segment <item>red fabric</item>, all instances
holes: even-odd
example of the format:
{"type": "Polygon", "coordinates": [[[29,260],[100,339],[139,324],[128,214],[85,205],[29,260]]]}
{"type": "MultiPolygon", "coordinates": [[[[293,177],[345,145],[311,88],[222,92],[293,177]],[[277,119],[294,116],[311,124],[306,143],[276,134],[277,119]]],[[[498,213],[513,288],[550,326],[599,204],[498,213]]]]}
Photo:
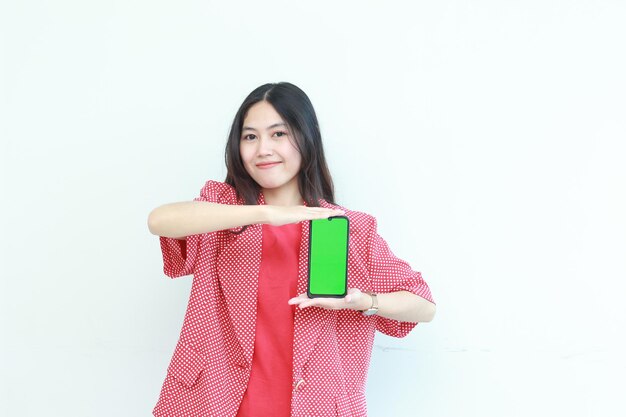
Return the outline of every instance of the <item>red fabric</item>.
{"type": "MultiPolygon", "coordinates": [[[[248,386],[254,354],[258,293],[258,281],[262,260],[263,229],[261,224],[251,224],[243,233],[237,228],[189,236],[184,240],[160,236],[164,273],[171,278],[194,274],[185,318],[153,413],[156,417],[235,417],[248,386]]],[[[365,316],[354,310],[331,310],[312,307],[302,309],[296,308],[293,325],[293,360],[291,400],[291,417],[367,417],[365,389],[375,330],[394,337],[405,337],[417,324],[398,321],[380,316],[365,316]]],[[[412,270],[409,264],[393,254],[386,242],[378,233],[376,219],[369,214],[351,210],[319,199],[320,207],[343,209],[350,222],[348,269],[348,287],[382,294],[405,289],[432,302],[430,289],[419,272],[412,270]]],[[[243,205],[244,201],[229,184],[208,180],[195,200],[230,205],[243,205]]],[[[305,293],[307,287],[309,222],[302,222],[298,266],[297,294],[305,293]]],[[[265,205],[264,197],[260,192],[257,204],[265,205]]],[[[390,388],[399,381],[389,380],[390,388]]]]}
{"type": "Polygon", "coordinates": [[[254,352],[249,383],[236,417],[272,416],[277,417],[289,417],[291,413],[293,338],[295,306],[287,304],[288,299],[297,296],[298,259],[302,226],[298,223],[281,226],[263,225],[262,256],[259,278],[256,327],[254,352]]]}

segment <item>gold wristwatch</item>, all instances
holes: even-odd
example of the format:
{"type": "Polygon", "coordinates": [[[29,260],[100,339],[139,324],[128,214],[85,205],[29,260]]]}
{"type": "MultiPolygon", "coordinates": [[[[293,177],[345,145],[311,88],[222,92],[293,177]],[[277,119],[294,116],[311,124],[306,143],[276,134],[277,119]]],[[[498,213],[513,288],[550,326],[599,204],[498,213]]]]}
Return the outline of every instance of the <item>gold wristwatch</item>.
{"type": "Polygon", "coordinates": [[[371,296],[372,300],[372,304],[370,308],[366,310],[362,310],[362,314],[365,316],[370,316],[376,314],[378,311],[378,306],[377,295],[374,293],[366,293],[371,296]]]}

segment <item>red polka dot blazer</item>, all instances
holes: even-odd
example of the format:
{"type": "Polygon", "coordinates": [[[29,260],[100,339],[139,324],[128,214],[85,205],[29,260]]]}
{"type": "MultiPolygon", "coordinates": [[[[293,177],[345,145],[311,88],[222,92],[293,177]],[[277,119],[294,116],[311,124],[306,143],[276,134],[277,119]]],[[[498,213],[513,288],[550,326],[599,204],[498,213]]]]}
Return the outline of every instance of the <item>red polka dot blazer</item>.
{"type": "MultiPolygon", "coordinates": [[[[261,260],[262,240],[262,225],[251,225],[241,235],[232,234],[240,228],[189,236],[184,240],[160,237],[165,274],[172,278],[195,274],[184,322],[153,415],[158,416],[205,416],[226,417],[235,416],[245,391],[250,373],[255,334],[257,282],[261,260]]],[[[402,322],[377,316],[364,317],[360,312],[349,310],[331,310],[312,307],[304,309],[295,308],[291,417],[366,416],[365,386],[375,331],[396,337],[404,337],[415,327],[416,323],[402,322]]],[[[407,263],[395,257],[384,240],[376,233],[376,219],[370,215],[345,209],[320,199],[320,206],[343,209],[350,222],[348,278],[348,287],[379,293],[408,290],[432,302],[430,290],[420,273],[413,271],[407,263]]],[[[243,204],[230,185],[208,180],[196,200],[227,204],[243,204]]],[[[299,260],[298,293],[306,293],[309,225],[303,221],[299,260]]],[[[257,204],[266,204],[261,193],[257,204]]]]}

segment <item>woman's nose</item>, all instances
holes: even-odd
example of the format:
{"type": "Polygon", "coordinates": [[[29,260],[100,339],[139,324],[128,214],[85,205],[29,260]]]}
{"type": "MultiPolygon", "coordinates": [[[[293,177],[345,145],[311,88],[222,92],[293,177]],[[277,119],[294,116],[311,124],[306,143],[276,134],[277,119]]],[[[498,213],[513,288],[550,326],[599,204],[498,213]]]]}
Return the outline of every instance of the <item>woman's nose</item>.
{"type": "Polygon", "coordinates": [[[257,152],[259,156],[263,156],[272,155],[273,151],[272,145],[272,141],[268,138],[262,137],[260,137],[258,143],[258,147],[257,152]]]}

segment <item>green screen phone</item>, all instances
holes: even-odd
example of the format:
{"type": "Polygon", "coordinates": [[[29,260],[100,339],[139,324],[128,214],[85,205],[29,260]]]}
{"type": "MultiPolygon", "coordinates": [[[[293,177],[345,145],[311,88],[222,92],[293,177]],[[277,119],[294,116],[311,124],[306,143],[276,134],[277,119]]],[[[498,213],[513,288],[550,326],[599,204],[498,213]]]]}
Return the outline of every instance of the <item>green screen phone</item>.
{"type": "Polygon", "coordinates": [[[308,294],[309,298],[322,297],[332,297],[341,298],[347,294],[347,279],[349,220],[344,216],[334,216],[324,219],[310,220],[309,249],[308,294]]]}

